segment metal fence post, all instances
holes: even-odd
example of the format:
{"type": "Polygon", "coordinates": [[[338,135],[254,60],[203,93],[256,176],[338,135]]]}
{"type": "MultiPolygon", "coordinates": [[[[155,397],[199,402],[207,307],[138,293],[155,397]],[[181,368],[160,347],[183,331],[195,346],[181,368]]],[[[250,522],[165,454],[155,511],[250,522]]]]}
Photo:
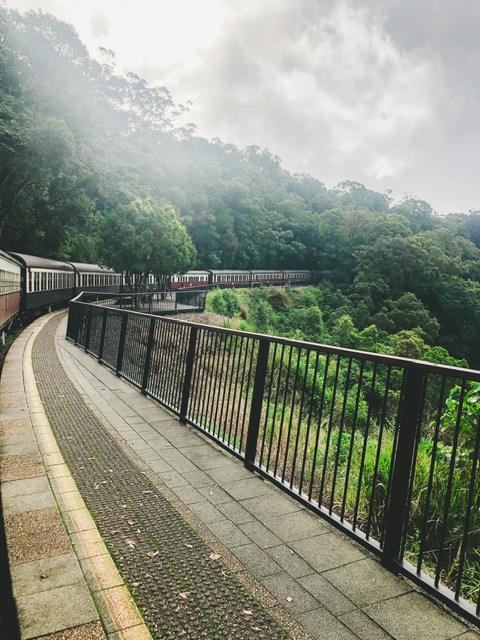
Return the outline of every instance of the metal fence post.
{"type": "Polygon", "coordinates": [[[151,359],[154,340],[154,334],[156,319],[152,317],[150,321],[148,340],[144,367],[143,378],[141,392],[145,395],[147,390],[151,359]]]}
{"type": "Polygon", "coordinates": [[[184,424],[186,424],[186,420],[189,400],[195,354],[198,330],[198,326],[191,326],[190,331],[189,342],[186,361],[185,372],[181,404],[180,413],[180,421],[184,424]]]}
{"type": "Polygon", "coordinates": [[[255,462],[258,438],[263,402],[263,398],[268,361],[269,348],[270,344],[268,340],[261,340],[259,345],[253,392],[252,397],[246,444],[245,453],[245,467],[253,471],[255,468],[255,462]]]}
{"type": "Polygon", "coordinates": [[[126,334],[128,318],[128,314],[124,312],[122,319],[118,350],[116,368],[116,374],[119,375],[122,369],[124,353],[125,348],[126,334]]]}
{"type": "Polygon", "coordinates": [[[105,340],[107,320],[107,308],[103,308],[102,319],[102,326],[100,342],[99,350],[98,359],[99,362],[103,362],[103,355],[105,340]]]}
{"type": "Polygon", "coordinates": [[[386,518],[384,543],[381,563],[395,573],[395,567],[402,563],[402,543],[408,520],[410,506],[408,500],[410,483],[412,478],[415,447],[422,410],[422,391],[426,375],[421,371],[416,369],[405,369],[406,374],[399,424],[398,440],[395,455],[390,496],[386,518]]]}
{"type": "Polygon", "coordinates": [[[74,342],[77,347],[78,344],[78,328],[79,324],[78,317],[79,315],[78,306],[76,303],[70,302],[69,305],[68,317],[67,330],[67,337],[74,342]]]}
{"type": "Polygon", "coordinates": [[[86,331],[85,344],[84,348],[86,352],[89,352],[90,343],[91,335],[91,326],[92,318],[93,306],[89,306],[87,310],[87,322],[86,331]]]}

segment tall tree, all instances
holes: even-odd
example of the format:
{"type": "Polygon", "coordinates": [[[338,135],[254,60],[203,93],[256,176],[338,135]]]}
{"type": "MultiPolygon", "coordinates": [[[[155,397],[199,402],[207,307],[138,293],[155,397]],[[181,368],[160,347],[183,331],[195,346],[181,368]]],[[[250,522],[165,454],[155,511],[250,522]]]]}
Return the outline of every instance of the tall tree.
{"type": "Polygon", "coordinates": [[[153,274],[161,290],[166,288],[169,276],[175,273],[183,273],[195,264],[196,250],[184,227],[180,221],[177,212],[170,203],[149,198],[138,199],[126,205],[121,205],[108,215],[103,235],[105,250],[105,259],[108,265],[119,271],[125,272],[128,281],[132,284],[134,279],[140,290],[144,288],[150,274],[153,274]]]}

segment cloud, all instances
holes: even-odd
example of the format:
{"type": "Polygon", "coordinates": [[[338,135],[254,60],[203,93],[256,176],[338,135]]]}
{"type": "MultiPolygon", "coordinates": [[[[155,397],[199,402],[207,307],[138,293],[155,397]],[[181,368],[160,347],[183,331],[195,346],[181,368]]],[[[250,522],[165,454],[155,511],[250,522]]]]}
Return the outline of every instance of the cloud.
{"type": "Polygon", "coordinates": [[[92,30],[93,36],[100,39],[101,38],[110,35],[111,25],[109,17],[103,10],[97,7],[92,15],[90,19],[90,23],[92,30]]]}
{"type": "Polygon", "coordinates": [[[371,9],[356,7],[344,0],[334,3],[303,0],[270,0],[267,11],[264,3],[248,3],[245,11],[232,13],[224,25],[222,39],[202,51],[194,73],[186,72],[179,84],[187,89],[195,106],[192,116],[207,137],[215,135],[241,145],[258,144],[281,156],[286,165],[296,170],[315,171],[320,179],[343,180],[350,169],[363,178],[381,179],[400,172],[414,161],[410,145],[418,132],[431,126],[435,119],[434,106],[439,90],[439,71],[435,60],[419,54],[401,51],[383,27],[382,21],[371,9]]]}
{"type": "Polygon", "coordinates": [[[118,72],[134,71],[151,82],[168,88],[178,103],[194,102],[185,122],[195,121],[199,135],[245,146],[253,144],[270,149],[290,171],[308,172],[332,187],[344,179],[357,180],[376,190],[394,189],[400,198],[405,191],[422,197],[442,212],[480,207],[476,170],[480,138],[480,44],[480,3],[476,0],[342,0],[201,0],[156,0],[138,0],[134,10],[113,0],[102,0],[101,9],[95,0],[6,0],[28,9],[40,1],[44,8],[74,24],[93,55],[100,45],[115,52],[118,72]]]}

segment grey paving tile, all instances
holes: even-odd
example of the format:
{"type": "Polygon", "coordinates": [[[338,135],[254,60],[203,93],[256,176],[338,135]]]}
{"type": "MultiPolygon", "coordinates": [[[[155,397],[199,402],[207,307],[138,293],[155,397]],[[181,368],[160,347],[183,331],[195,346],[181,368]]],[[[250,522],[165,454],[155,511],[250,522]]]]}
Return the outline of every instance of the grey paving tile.
{"type": "MultiPolygon", "coordinates": [[[[14,442],[10,443],[3,441],[4,439],[2,437],[2,455],[6,456],[9,455],[18,455],[25,454],[34,453],[38,451],[38,447],[35,439],[32,433],[31,438],[27,439],[22,439],[18,442],[14,442]]],[[[4,437],[8,439],[8,436],[4,437]]]]}
{"type": "Polygon", "coordinates": [[[240,480],[247,479],[252,477],[252,472],[248,471],[244,466],[232,459],[231,464],[227,464],[221,467],[209,470],[209,474],[217,483],[221,485],[227,490],[226,483],[236,482],[240,480]]]}
{"type": "Polygon", "coordinates": [[[12,581],[15,586],[15,594],[16,598],[69,585],[73,585],[83,580],[83,574],[80,567],[75,553],[68,553],[11,566],[11,571],[12,581]]]}
{"type": "Polygon", "coordinates": [[[392,636],[370,618],[363,612],[359,610],[355,610],[340,617],[339,620],[355,633],[362,640],[392,640],[392,636]]]}
{"type": "Polygon", "coordinates": [[[322,521],[320,517],[306,511],[302,509],[291,514],[285,514],[272,518],[263,520],[264,524],[275,533],[278,537],[287,542],[305,539],[325,533],[332,532],[332,527],[327,523],[322,521]]]}
{"type": "Polygon", "coordinates": [[[311,566],[286,545],[283,544],[266,549],[266,551],[283,569],[286,573],[295,578],[311,575],[314,571],[311,566]]]}
{"type": "Polygon", "coordinates": [[[3,511],[5,516],[10,516],[27,512],[32,511],[33,507],[36,510],[42,510],[52,508],[56,506],[51,489],[49,488],[34,494],[35,497],[33,502],[32,494],[19,495],[7,502],[3,506],[3,511]]]}
{"type": "Polygon", "coordinates": [[[329,533],[302,540],[292,542],[290,546],[316,570],[320,573],[364,558],[367,554],[351,541],[344,538],[338,533],[329,533]]]}
{"type": "Polygon", "coordinates": [[[371,558],[364,559],[327,571],[323,574],[326,579],[360,608],[391,597],[411,591],[412,587],[402,579],[387,572],[378,562],[371,558]]]}
{"type": "Polygon", "coordinates": [[[226,519],[225,515],[218,510],[214,505],[208,502],[204,501],[204,502],[189,503],[189,508],[198,516],[203,523],[208,524],[213,523],[211,522],[225,521],[226,519]]]}
{"type": "MultiPolygon", "coordinates": [[[[174,472],[173,468],[164,460],[160,457],[148,461],[148,465],[155,473],[160,474],[164,474],[168,472],[173,472],[179,476],[181,475],[176,472],[174,472]]],[[[182,484],[186,484],[185,480],[182,484]]]]}
{"type": "Polygon", "coordinates": [[[277,576],[281,575],[281,567],[266,553],[255,545],[251,543],[235,548],[234,553],[237,557],[247,568],[254,576],[264,578],[273,575],[277,576]]]}
{"type": "MultiPolygon", "coordinates": [[[[164,471],[155,471],[160,479],[164,482],[165,485],[171,488],[182,486],[186,486],[190,483],[180,474],[177,471],[168,469],[170,470],[164,471]]],[[[155,465],[159,461],[155,461],[149,466],[155,465]]]]}
{"type": "Polygon", "coordinates": [[[241,505],[233,501],[217,504],[217,508],[232,522],[237,525],[254,520],[254,516],[241,505]]]}
{"type": "Polygon", "coordinates": [[[1,492],[2,490],[2,496],[5,501],[24,495],[28,495],[50,490],[49,489],[49,483],[46,476],[36,476],[38,477],[15,480],[2,483],[1,492]]]}
{"type": "Polygon", "coordinates": [[[198,469],[192,472],[181,473],[186,482],[199,489],[206,487],[216,487],[217,485],[215,481],[207,474],[203,471],[198,469]]]}
{"type": "Polygon", "coordinates": [[[356,609],[356,605],[352,602],[321,575],[317,573],[312,574],[297,578],[299,583],[310,593],[329,611],[336,616],[341,615],[356,609]]]}
{"type": "Polygon", "coordinates": [[[16,600],[19,617],[22,638],[34,638],[98,620],[98,615],[87,587],[83,583],[49,590],[34,594],[21,597],[16,600]]]}
{"type": "Polygon", "coordinates": [[[160,456],[159,452],[155,450],[150,446],[147,447],[149,448],[139,450],[138,453],[142,460],[143,460],[148,463],[158,460],[162,459],[160,456]]]}
{"type": "Polygon", "coordinates": [[[253,520],[246,523],[239,525],[239,528],[258,546],[263,549],[270,547],[273,547],[280,544],[280,539],[276,536],[260,522],[257,520],[253,520]]]}
{"type": "Polygon", "coordinates": [[[238,500],[241,500],[264,495],[272,495],[274,488],[260,477],[252,474],[251,474],[246,478],[234,481],[227,481],[222,483],[223,488],[234,498],[238,500]]]}
{"type": "Polygon", "coordinates": [[[226,520],[212,523],[208,526],[214,534],[228,547],[234,549],[240,546],[245,546],[252,541],[232,523],[226,520]]]}
{"type": "Polygon", "coordinates": [[[182,453],[188,458],[193,461],[199,458],[206,456],[220,456],[224,460],[224,455],[214,448],[213,443],[211,444],[204,441],[198,446],[182,446],[182,453]]]}
{"type": "MultiPolygon", "coordinates": [[[[217,469],[224,466],[226,463],[224,456],[215,452],[211,453],[213,454],[208,455],[200,456],[192,458],[192,462],[199,468],[203,470],[208,471],[212,469],[217,469]]],[[[182,448],[181,451],[185,453],[185,448],[182,448]]]]}
{"type": "Polygon", "coordinates": [[[226,492],[222,488],[215,485],[216,486],[205,486],[198,489],[201,494],[205,496],[206,499],[216,505],[223,503],[232,501],[232,497],[226,492]]]}
{"type": "Polygon", "coordinates": [[[281,605],[293,614],[298,615],[308,611],[317,610],[320,606],[316,599],[310,594],[294,579],[284,574],[278,574],[271,576],[265,577],[262,581],[266,588],[277,598],[281,605]]]}
{"type": "Polygon", "coordinates": [[[461,622],[444,612],[435,604],[419,593],[408,593],[372,605],[364,609],[365,613],[397,640],[450,640],[469,630],[461,622]]]}
{"type": "Polygon", "coordinates": [[[278,515],[299,511],[299,506],[292,500],[290,500],[285,496],[277,492],[275,493],[258,497],[241,500],[241,504],[248,510],[252,512],[257,518],[264,519],[268,519],[278,515]]]}
{"type": "Polygon", "coordinates": [[[203,502],[207,502],[205,497],[200,493],[193,487],[189,485],[182,486],[172,487],[172,490],[183,503],[187,505],[191,505],[195,503],[203,502]]]}
{"type": "Polygon", "coordinates": [[[313,636],[319,640],[358,640],[358,636],[355,634],[329,612],[323,608],[319,608],[299,615],[297,619],[313,636]]]}
{"type": "Polygon", "coordinates": [[[185,473],[197,471],[198,469],[195,465],[178,451],[174,450],[166,449],[161,452],[161,457],[173,468],[180,473],[185,473]]]}

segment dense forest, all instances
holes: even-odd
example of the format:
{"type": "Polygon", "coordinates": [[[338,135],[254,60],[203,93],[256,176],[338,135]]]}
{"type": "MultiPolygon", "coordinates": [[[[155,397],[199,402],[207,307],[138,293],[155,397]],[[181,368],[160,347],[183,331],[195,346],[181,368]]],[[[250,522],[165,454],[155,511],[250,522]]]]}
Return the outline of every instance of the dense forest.
{"type": "Polygon", "coordinates": [[[345,346],[380,349],[414,357],[423,357],[480,368],[480,211],[438,216],[429,204],[412,196],[394,204],[387,193],[377,193],[358,183],[345,180],[332,190],[310,175],[293,175],[282,168],[280,159],[255,145],[242,149],[217,139],[209,141],[195,135],[195,126],[177,126],[185,107],[175,103],[167,88],[150,86],[139,76],[115,74],[115,53],[102,50],[102,63],[92,59],[72,27],[47,14],[31,12],[23,14],[0,7],[0,246],[4,249],[62,259],[102,263],[118,269],[162,275],[191,268],[301,268],[327,270],[331,275],[316,291],[299,295],[261,293],[255,307],[266,330],[276,328],[305,339],[330,340],[345,346]]]}

